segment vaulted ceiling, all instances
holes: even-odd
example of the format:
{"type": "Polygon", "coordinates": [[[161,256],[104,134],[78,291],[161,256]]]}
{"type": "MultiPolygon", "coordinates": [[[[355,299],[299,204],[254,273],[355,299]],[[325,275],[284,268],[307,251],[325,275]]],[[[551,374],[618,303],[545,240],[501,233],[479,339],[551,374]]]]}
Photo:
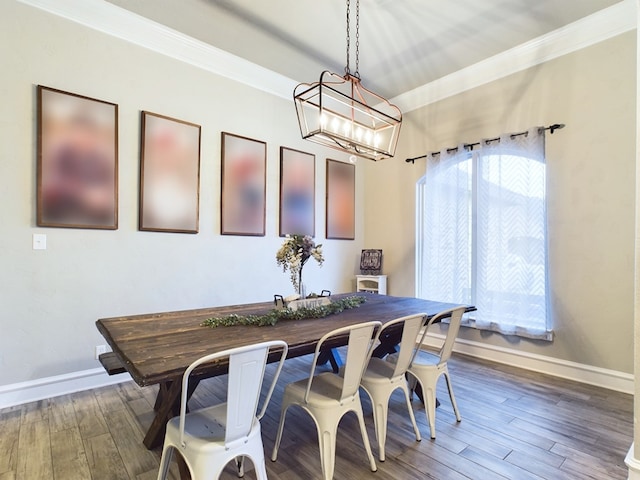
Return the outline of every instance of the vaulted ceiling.
{"type": "MultiPolygon", "coordinates": [[[[359,71],[365,86],[387,97],[393,97],[548,33],[620,2],[615,0],[360,0],[359,71]]],[[[106,0],[111,3],[300,82],[316,81],[324,69],[342,73],[346,64],[346,0],[106,0]]],[[[351,0],[351,71],[355,70],[355,0],[351,0]]]]}

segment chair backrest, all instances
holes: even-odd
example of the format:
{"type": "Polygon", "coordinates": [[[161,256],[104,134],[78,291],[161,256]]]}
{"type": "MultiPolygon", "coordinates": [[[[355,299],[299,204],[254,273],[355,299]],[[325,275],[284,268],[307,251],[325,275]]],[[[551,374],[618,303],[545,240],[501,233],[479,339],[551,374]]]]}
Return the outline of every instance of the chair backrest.
{"type": "Polygon", "coordinates": [[[441,347],[438,355],[440,359],[438,363],[444,363],[450,358],[455,341],[459,331],[462,317],[466,309],[465,305],[444,310],[439,312],[430,319],[424,331],[419,343],[422,345],[429,329],[434,323],[440,322],[443,318],[450,317],[448,330],[444,342],[441,347]]]}
{"type": "Polygon", "coordinates": [[[396,327],[398,324],[402,324],[402,334],[399,346],[399,350],[395,356],[395,365],[393,373],[393,377],[403,374],[407,371],[413,359],[420,331],[427,317],[426,313],[421,313],[412,315],[401,317],[386,323],[383,326],[379,331],[377,337],[382,337],[387,329],[396,327]]]}
{"type": "Polygon", "coordinates": [[[343,379],[340,401],[344,400],[357,394],[364,371],[367,365],[373,350],[374,336],[377,329],[381,326],[381,322],[377,321],[371,321],[340,328],[334,330],[324,335],[317,344],[315,352],[305,396],[305,401],[307,401],[313,380],[315,369],[320,352],[324,344],[334,338],[348,333],[349,337],[348,339],[347,352],[342,373],[343,379]]]}
{"type": "Polygon", "coordinates": [[[218,359],[228,357],[229,367],[227,391],[227,402],[225,434],[225,445],[230,446],[234,442],[243,440],[250,433],[254,420],[262,418],[268,405],[287,354],[288,347],[285,341],[275,340],[221,351],[204,356],[192,363],[183,374],[180,416],[180,441],[184,446],[184,428],[186,411],[188,384],[189,378],[194,369],[202,364],[218,359]],[[260,412],[256,414],[268,357],[271,350],[278,347],[282,348],[278,365],[260,412]]]}

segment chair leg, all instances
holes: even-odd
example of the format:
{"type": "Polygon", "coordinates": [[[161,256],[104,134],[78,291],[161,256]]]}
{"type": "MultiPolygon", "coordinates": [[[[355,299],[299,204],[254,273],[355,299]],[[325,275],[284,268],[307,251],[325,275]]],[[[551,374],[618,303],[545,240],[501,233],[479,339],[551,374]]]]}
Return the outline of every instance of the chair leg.
{"type": "Polygon", "coordinates": [[[254,465],[257,480],[268,480],[264,456],[261,457],[257,459],[252,458],[254,465]]]}
{"type": "Polygon", "coordinates": [[[169,445],[165,445],[163,449],[160,464],[157,480],[165,480],[169,472],[169,467],[173,456],[173,452],[174,448],[169,445]]]}
{"type": "Polygon", "coordinates": [[[279,447],[282,437],[284,426],[286,413],[289,406],[283,403],[280,418],[279,425],[274,446],[271,457],[271,461],[276,461],[279,447]]]}
{"type": "MultiPolygon", "coordinates": [[[[358,399],[357,407],[354,410],[358,418],[364,446],[368,456],[370,464],[370,468],[373,472],[377,471],[377,467],[375,461],[371,448],[365,424],[364,419],[362,408],[360,403],[358,399]]],[[[386,421],[384,425],[386,431],[386,421]]],[[[334,444],[335,442],[335,436],[334,438],[334,444]]]]}
{"type": "Polygon", "coordinates": [[[242,475],[238,474],[238,478],[244,476],[244,464],[247,458],[250,459],[254,467],[257,480],[268,480],[265,463],[265,460],[262,441],[260,441],[250,446],[247,454],[236,458],[236,463],[241,457],[242,467],[242,475]]]}
{"type": "Polygon", "coordinates": [[[383,403],[379,397],[375,403],[374,402],[372,397],[372,402],[374,410],[374,425],[379,451],[379,459],[381,462],[385,462],[385,449],[388,412],[388,399],[383,403]]]}
{"type": "Polygon", "coordinates": [[[411,399],[413,398],[413,394],[416,388],[417,382],[418,384],[416,377],[408,372],[405,375],[405,376],[407,380],[409,393],[409,398],[411,399]]]}
{"type": "Polygon", "coordinates": [[[244,468],[245,456],[240,456],[233,459],[235,460],[236,468],[236,473],[239,478],[242,478],[244,475],[244,468]]]}
{"type": "Polygon", "coordinates": [[[337,428],[339,420],[335,422],[335,419],[324,419],[319,417],[314,417],[316,421],[321,464],[323,477],[324,480],[332,480],[335,466],[335,451],[337,428]]]}
{"type": "Polygon", "coordinates": [[[403,390],[405,397],[408,411],[409,415],[414,431],[417,441],[421,441],[421,437],[420,433],[415,417],[411,403],[409,391],[405,384],[404,389],[402,386],[401,389],[403,390]]]}
{"type": "Polygon", "coordinates": [[[425,409],[430,429],[430,435],[432,439],[436,438],[435,426],[436,404],[435,388],[430,385],[425,388],[424,382],[420,382],[422,389],[424,397],[425,405],[425,409]]]}
{"type": "Polygon", "coordinates": [[[452,386],[448,371],[445,371],[444,374],[449,394],[457,422],[461,422],[461,418],[454,395],[452,386]]]}

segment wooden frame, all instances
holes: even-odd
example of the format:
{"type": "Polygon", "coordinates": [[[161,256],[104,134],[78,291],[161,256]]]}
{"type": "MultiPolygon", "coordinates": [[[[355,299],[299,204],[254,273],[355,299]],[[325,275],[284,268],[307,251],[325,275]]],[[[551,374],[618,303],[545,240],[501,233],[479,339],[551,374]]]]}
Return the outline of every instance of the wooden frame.
{"type": "Polygon", "coordinates": [[[199,224],[200,147],[201,129],[199,125],[144,111],[141,115],[140,184],[139,213],[139,229],[145,231],[177,232],[182,233],[197,233],[199,224]]]}
{"type": "Polygon", "coordinates": [[[295,234],[315,236],[315,155],[281,146],[280,151],[280,198],[279,221],[279,233],[281,237],[290,234],[295,234]]]}
{"type": "Polygon", "coordinates": [[[355,165],[329,159],[327,159],[326,170],[326,239],[340,239],[353,240],[355,237],[355,165]]]}
{"type": "Polygon", "coordinates": [[[361,253],[360,268],[362,275],[380,275],[382,268],[382,249],[363,249],[361,253]]]}
{"type": "Polygon", "coordinates": [[[266,142],[255,140],[222,131],[221,151],[221,234],[230,235],[265,236],[266,185],[266,142]]]}
{"type": "Polygon", "coordinates": [[[118,105],[84,96],[37,85],[37,121],[38,127],[37,150],[37,226],[103,229],[118,229],[118,105]]]}

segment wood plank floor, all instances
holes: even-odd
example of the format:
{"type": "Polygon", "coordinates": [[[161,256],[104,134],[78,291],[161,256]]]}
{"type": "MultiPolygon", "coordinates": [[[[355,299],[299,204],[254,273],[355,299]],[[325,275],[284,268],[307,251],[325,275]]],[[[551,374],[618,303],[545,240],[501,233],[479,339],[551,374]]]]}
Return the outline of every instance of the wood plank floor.
{"type": "MultiPolygon", "coordinates": [[[[632,442],[632,396],[455,354],[449,365],[462,420],[459,424],[455,420],[443,380],[439,383],[438,396],[442,403],[436,414],[437,439],[430,439],[424,408],[416,398],[413,403],[423,440],[416,443],[400,394],[394,394],[391,401],[385,463],[378,462],[378,471],[373,474],[369,469],[355,417],[347,415],[339,425],[335,480],[370,479],[385,480],[412,479],[462,480],[541,479],[602,480],[627,479],[624,458],[632,442]]],[[[148,451],[142,444],[143,433],[153,418],[154,387],[140,388],[132,381],[121,384],[40,401],[0,410],[0,480],[82,480],[125,479],[148,480],[156,478],[160,451],[148,451]]],[[[310,357],[287,360],[269,411],[262,422],[268,474],[271,480],[321,479],[316,432],[313,422],[303,411],[293,408],[289,410],[278,462],[269,461],[277,425],[283,384],[306,376],[310,357]]],[[[192,408],[218,396],[224,377],[202,381],[192,401],[192,408]]],[[[363,395],[363,407],[373,450],[377,457],[370,402],[363,395]]],[[[237,478],[229,467],[222,478],[237,478]]],[[[244,478],[255,479],[254,469],[249,469],[244,478]]],[[[177,479],[175,464],[171,474],[177,479]]],[[[274,371],[269,365],[267,375],[274,371]]]]}

